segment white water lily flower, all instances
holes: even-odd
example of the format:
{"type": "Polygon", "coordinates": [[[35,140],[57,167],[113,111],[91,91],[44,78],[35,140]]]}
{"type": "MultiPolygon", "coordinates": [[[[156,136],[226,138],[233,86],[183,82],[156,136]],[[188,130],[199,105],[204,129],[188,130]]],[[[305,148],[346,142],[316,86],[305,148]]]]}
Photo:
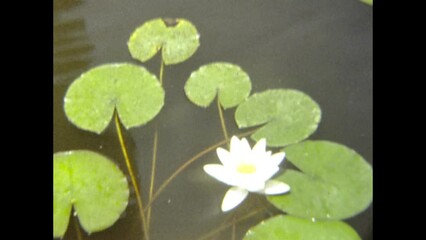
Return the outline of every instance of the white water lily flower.
{"type": "Polygon", "coordinates": [[[217,154],[222,164],[210,164],[204,165],[204,171],[211,176],[228,185],[232,186],[226,193],[222,202],[221,208],[223,212],[229,211],[239,205],[247,196],[249,192],[261,193],[269,195],[287,193],[290,189],[289,185],[279,181],[270,179],[273,175],[279,171],[279,164],[285,159],[285,152],[279,152],[271,155],[271,151],[266,151],[266,139],[259,140],[251,150],[248,140],[244,138],[240,140],[237,136],[232,136],[230,144],[230,152],[222,148],[217,148],[217,154]]]}

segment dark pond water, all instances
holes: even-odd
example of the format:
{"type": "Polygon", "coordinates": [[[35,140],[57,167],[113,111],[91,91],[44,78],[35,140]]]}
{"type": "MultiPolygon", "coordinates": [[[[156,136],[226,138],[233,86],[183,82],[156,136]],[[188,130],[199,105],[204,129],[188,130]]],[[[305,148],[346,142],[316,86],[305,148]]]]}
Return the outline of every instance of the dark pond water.
{"type": "MultiPolygon", "coordinates": [[[[183,63],[166,67],[164,72],[165,106],[155,120],[142,127],[129,130],[125,135],[143,193],[148,189],[154,127],[158,126],[159,137],[156,182],[157,187],[187,160],[202,150],[223,139],[217,111],[214,105],[206,109],[195,107],[185,97],[183,87],[190,73],[201,65],[216,61],[227,61],[239,65],[250,75],[253,86],[252,93],[272,88],[293,88],[305,92],[318,102],[322,110],[322,120],[318,129],[310,138],[334,141],[354,149],[372,164],[372,7],[355,0],[175,0],[171,1],[151,0],[108,0],[98,1],[54,0],[54,152],[76,149],[90,149],[101,153],[113,159],[123,171],[127,172],[121,153],[113,124],[102,134],[98,135],[79,130],[68,122],[63,111],[63,98],[68,85],[84,71],[103,63],[124,62],[139,63],[131,59],[126,43],[133,30],[147,20],[159,17],[176,17],[188,19],[196,26],[201,36],[200,47],[193,57],[183,63]]],[[[215,153],[211,152],[191,165],[169,185],[154,203],[151,232],[151,240],[174,239],[197,239],[209,232],[231,221],[234,215],[221,213],[219,208],[223,195],[228,187],[213,180],[202,171],[203,164],[217,161],[215,153]]],[[[143,239],[135,198],[133,196],[122,218],[111,229],[88,236],[83,233],[83,239],[143,239]]],[[[372,206],[359,215],[346,221],[354,227],[363,239],[372,239],[372,206]]],[[[236,239],[241,239],[247,229],[267,217],[269,213],[260,213],[236,226],[236,239]]],[[[237,217],[246,213],[250,207],[265,200],[255,195],[250,197],[235,212],[237,217]]],[[[237,129],[233,119],[234,109],[224,111],[230,134],[244,132],[237,129]]],[[[143,65],[158,75],[160,60],[158,56],[143,65]]],[[[207,239],[231,239],[232,228],[228,228],[207,239]]],[[[64,239],[77,239],[75,226],[72,221],[64,239]]]]}

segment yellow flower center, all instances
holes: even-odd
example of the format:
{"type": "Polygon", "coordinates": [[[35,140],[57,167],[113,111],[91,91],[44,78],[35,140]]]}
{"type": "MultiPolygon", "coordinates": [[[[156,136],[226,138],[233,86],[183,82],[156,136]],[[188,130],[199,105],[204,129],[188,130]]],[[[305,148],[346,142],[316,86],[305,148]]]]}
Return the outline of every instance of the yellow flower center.
{"type": "Polygon", "coordinates": [[[237,169],[238,172],[244,174],[251,174],[255,172],[256,172],[256,166],[252,164],[242,164],[238,166],[237,169]]]}

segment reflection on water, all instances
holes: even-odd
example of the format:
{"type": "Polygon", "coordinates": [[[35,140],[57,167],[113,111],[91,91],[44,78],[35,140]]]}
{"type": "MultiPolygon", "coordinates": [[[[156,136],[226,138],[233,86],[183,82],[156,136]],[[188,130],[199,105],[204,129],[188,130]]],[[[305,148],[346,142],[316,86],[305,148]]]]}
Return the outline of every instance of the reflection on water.
{"type": "Polygon", "coordinates": [[[89,40],[85,28],[85,23],[83,19],[75,19],[65,20],[60,18],[61,11],[65,11],[77,6],[82,1],[74,0],[61,1],[57,0],[54,3],[54,83],[56,84],[60,83],[63,84],[68,83],[81,73],[91,62],[90,53],[94,49],[94,45],[89,40]]]}

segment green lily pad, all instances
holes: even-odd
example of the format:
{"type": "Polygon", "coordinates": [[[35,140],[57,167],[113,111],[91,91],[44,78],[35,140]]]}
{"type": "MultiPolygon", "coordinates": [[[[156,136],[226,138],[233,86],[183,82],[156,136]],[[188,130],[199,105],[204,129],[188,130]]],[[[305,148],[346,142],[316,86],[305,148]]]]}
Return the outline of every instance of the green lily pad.
{"type": "Polygon", "coordinates": [[[262,222],[249,230],[248,231],[243,239],[246,240],[280,240],[284,239],[299,240],[360,240],[361,238],[354,229],[344,222],[338,221],[318,221],[314,222],[310,220],[291,216],[280,215],[262,222]]]}
{"type": "Polygon", "coordinates": [[[164,91],[156,77],[144,68],[136,65],[125,63],[118,64],[108,64],[99,66],[91,69],[83,74],[70,85],[64,99],[64,110],[69,120],[79,128],[100,134],[108,125],[112,118],[115,108],[122,123],[127,129],[143,125],[155,117],[161,109],[164,103],[164,91]]]}
{"type": "Polygon", "coordinates": [[[250,137],[256,141],[266,137],[268,146],[274,147],[278,147],[296,143],[308,137],[316,130],[321,118],[321,110],[317,103],[304,93],[296,90],[286,89],[274,89],[254,94],[238,106],[235,115],[235,119],[239,128],[243,128],[257,126],[265,124],[250,137]]]}
{"type": "Polygon", "coordinates": [[[373,0],[360,0],[363,2],[369,5],[373,5],[373,0]]]}
{"type": "Polygon", "coordinates": [[[89,233],[100,231],[112,226],[118,219],[127,206],[129,194],[127,179],[114,163],[105,157],[94,152],[82,150],[77,151],[61,152],[54,154],[54,237],[63,237],[68,226],[72,205],[79,219],[81,225],[86,232],[89,233]]]}
{"type": "Polygon", "coordinates": [[[219,63],[213,63],[202,66],[191,74],[184,87],[186,94],[190,101],[199,106],[207,108],[215,98],[217,94],[221,105],[225,109],[237,106],[249,96],[251,89],[251,83],[248,74],[242,70],[239,66],[229,63],[217,62],[219,63]]]}
{"type": "Polygon", "coordinates": [[[128,47],[132,57],[142,62],[148,61],[150,59],[162,48],[162,58],[165,64],[165,65],[176,64],[184,61],[191,57],[199,47],[199,35],[194,25],[190,22],[184,19],[164,19],[158,18],[146,22],[135,30],[132,34],[128,42],[128,47]]]}
{"type": "Polygon", "coordinates": [[[276,179],[291,185],[291,190],[289,194],[277,196],[269,196],[268,199],[277,207],[291,215],[308,218],[337,220],[351,217],[365,210],[370,204],[372,200],[372,169],[370,164],[364,160],[361,156],[351,149],[339,144],[326,141],[306,141],[285,148],[286,158],[303,172],[288,170],[276,179]]]}

